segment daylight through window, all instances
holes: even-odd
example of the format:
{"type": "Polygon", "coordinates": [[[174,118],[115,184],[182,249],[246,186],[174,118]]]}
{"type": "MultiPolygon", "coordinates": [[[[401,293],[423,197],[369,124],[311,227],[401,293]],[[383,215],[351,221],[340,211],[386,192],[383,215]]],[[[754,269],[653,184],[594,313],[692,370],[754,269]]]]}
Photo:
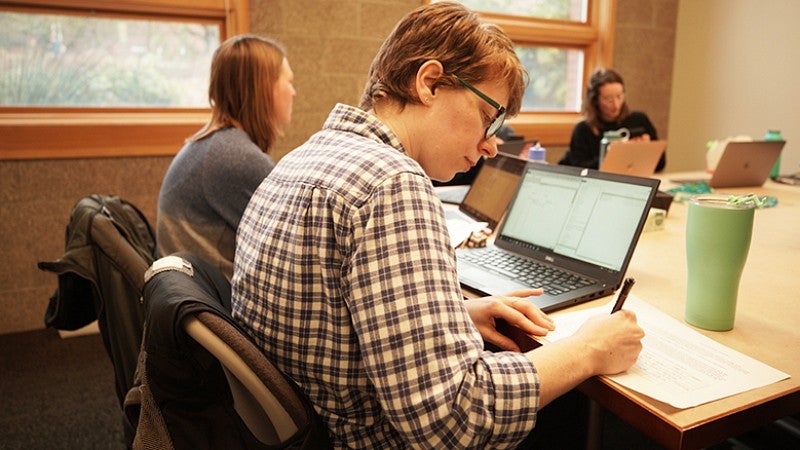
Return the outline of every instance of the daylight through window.
{"type": "Polygon", "coordinates": [[[213,24],[71,15],[0,12],[0,104],[5,106],[80,107],[180,107],[203,108],[208,106],[207,93],[209,67],[212,54],[220,42],[220,26],[213,24]]]}

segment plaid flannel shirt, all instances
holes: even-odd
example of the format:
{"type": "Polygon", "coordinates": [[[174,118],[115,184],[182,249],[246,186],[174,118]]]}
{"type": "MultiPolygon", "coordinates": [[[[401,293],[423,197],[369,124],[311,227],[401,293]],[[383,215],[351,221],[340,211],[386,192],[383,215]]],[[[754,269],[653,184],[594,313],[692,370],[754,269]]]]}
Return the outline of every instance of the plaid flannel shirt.
{"type": "Polygon", "coordinates": [[[539,400],[538,376],[531,362],[521,353],[484,351],[482,339],[464,307],[441,204],[422,168],[407,153],[392,131],[372,115],[353,107],[337,104],[320,132],[284,157],[256,191],[239,225],[233,284],[233,316],[247,328],[268,356],[302,387],[329,428],[337,447],[368,448],[511,448],[521,441],[534,427],[539,400]]]}

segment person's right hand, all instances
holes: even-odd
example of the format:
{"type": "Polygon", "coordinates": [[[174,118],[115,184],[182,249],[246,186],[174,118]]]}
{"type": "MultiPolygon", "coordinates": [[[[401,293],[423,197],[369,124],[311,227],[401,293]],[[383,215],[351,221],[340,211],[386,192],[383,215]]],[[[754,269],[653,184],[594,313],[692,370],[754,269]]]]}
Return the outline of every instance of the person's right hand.
{"type": "Polygon", "coordinates": [[[610,375],[625,371],[635,363],[642,348],[641,341],[645,334],[637,322],[635,314],[631,311],[623,309],[612,314],[595,316],[586,321],[572,337],[582,341],[588,350],[588,356],[593,359],[596,374],[610,375]]]}

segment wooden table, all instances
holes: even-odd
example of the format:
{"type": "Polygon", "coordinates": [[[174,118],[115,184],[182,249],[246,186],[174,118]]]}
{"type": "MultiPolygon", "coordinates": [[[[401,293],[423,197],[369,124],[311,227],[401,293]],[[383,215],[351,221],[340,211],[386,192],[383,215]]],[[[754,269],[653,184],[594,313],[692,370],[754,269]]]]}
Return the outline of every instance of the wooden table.
{"type": "MultiPolygon", "coordinates": [[[[790,378],[767,386],[688,409],[678,409],[612,383],[601,377],[594,377],[578,387],[602,407],[624,420],[667,449],[695,449],[705,447],[767,424],[777,419],[800,412],[800,186],[788,186],[768,181],[762,188],[736,189],[721,189],[717,192],[740,194],[751,192],[778,197],[777,207],[756,210],[752,242],[740,285],[735,325],[732,331],[724,332],[699,331],[717,341],[789,374],[790,378]]],[[[637,296],[671,316],[683,320],[687,276],[685,244],[687,204],[673,202],[666,217],[664,229],[642,233],[627,273],[636,279],[635,292],[637,296]]],[[[668,178],[687,178],[703,174],[666,174],[661,187],[662,191],[671,188],[668,178]]],[[[581,308],[597,306],[611,300],[607,297],[574,307],[581,308]]]]}
{"type": "MultiPolygon", "coordinates": [[[[664,447],[671,449],[694,449],[708,446],[800,411],[800,187],[783,185],[768,181],[762,188],[719,189],[714,192],[741,194],[750,192],[778,197],[777,207],[756,210],[751,245],[740,285],[735,324],[733,330],[726,332],[699,331],[717,341],[789,374],[789,379],[757,389],[688,409],[678,409],[608,382],[602,378],[592,378],[579,388],[606,409],[624,420],[664,447]]],[[[673,317],[683,319],[687,281],[685,242],[687,204],[672,202],[663,229],[642,234],[627,273],[636,279],[635,294],[673,317]]],[[[663,176],[662,189],[673,187],[668,180],[672,178],[686,178],[696,174],[674,174],[663,176]]]]}

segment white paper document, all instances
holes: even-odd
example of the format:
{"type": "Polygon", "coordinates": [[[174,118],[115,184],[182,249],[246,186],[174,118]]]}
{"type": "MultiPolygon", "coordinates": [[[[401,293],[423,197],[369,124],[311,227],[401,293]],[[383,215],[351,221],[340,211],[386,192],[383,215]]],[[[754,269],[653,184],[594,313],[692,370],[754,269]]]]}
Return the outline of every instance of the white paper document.
{"type": "Polygon", "coordinates": [[[472,233],[485,229],[488,225],[487,222],[480,222],[473,219],[457,209],[449,209],[445,211],[446,223],[451,241],[451,245],[455,248],[469,238],[472,233]]]}
{"type": "MultiPolygon", "coordinates": [[[[639,323],[646,333],[638,360],[627,372],[606,377],[623,386],[678,408],[688,408],[787,379],[789,375],[719,343],[709,338],[631,294],[623,307],[635,312],[639,323]]],[[[547,335],[546,340],[551,342],[571,335],[591,316],[599,314],[610,314],[611,304],[600,307],[576,311],[568,311],[553,315],[557,329],[547,335]]]]}

